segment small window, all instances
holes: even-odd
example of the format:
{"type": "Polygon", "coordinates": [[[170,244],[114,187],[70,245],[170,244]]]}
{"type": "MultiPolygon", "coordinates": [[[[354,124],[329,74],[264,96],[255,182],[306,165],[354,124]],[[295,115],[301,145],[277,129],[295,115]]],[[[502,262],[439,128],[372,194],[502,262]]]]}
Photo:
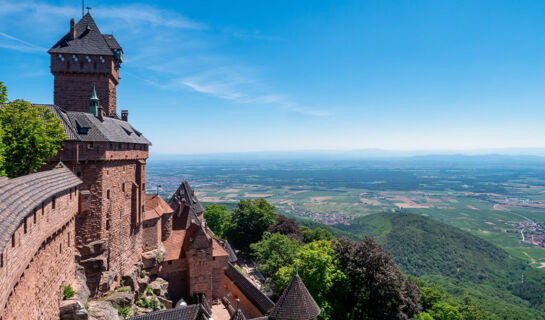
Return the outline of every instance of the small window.
{"type": "Polygon", "coordinates": [[[71,239],[71,234],[72,233],[68,232],[67,241],[67,246],[70,247],[71,245],[71,241],[70,243],[71,239]]]}
{"type": "Polygon", "coordinates": [[[15,243],[16,239],[15,238],[16,234],[13,234],[12,237],[11,241],[12,243],[12,248],[15,247],[15,243]]]}
{"type": "Polygon", "coordinates": [[[56,197],[53,197],[52,200],[52,209],[55,209],[56,207],[56,197]]]}
{"type": "Polygon", "coordinates": [[[27,232],[27,227],[28,229],[27,224],[27,217],[24,218],[24,224],[23,222],[24,228],[24,234],[28,233],[27,232]]]}
{"type": "Polygon", "coordinates": [[[4,254],[3,251],[0,255],[0,268],[4,267],[4,254]]]}
{"type": "Polygon", "coordinates": [[[122,192],[125,192],[125,183],[122,183],[122,192]]]}
{"type": "Polygon", "coordinates": [[[59,253],[62,254],[62,243],[60,243],[59,246],[59,253]]]}
{"type": "Polygon", "coordinates": [[[45,211],[44,204],[42,201],[41,208],[42,216],[43,216],[45,211]]]}
{"type": "Polygon", "coordinates": [[[71,201],[72,197],[72,188],[70,188],[70,197],[69,197],[71,201]]]}
{"type": "Polygon", "coordinates": [[[108,189],[106,193],[107,200],[108,199],[110,199],[110,190],[108,189]]]}
{"type": "Polygon", "coordinates": [[[81,177],[81,172],[78,171],[77,173],[77,177],[81,177]]]}
{"type": "Polygon", "coordinates": [[[33,213],[33,223],[36,224],[37,220],[37,215],[36,208],[33,213]]]}

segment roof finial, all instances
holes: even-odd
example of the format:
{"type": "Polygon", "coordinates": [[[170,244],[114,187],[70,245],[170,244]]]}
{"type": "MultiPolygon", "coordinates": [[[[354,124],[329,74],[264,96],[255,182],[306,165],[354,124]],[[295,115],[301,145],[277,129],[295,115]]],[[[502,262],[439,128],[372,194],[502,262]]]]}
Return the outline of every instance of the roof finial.
{"type": "Polygon", "coordinates": [[[91,9],[92,9],[92,8],[88,6],[84,9],[87,9],[87,13],[89,14],[91,9]]]}

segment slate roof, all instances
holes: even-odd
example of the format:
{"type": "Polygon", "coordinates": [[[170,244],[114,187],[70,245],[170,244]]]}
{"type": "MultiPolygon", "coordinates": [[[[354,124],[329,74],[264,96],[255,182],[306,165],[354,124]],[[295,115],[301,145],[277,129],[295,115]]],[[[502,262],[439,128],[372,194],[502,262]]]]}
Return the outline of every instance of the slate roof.
{"type": "Polygon", "coordinates": [[[187,306],[173,309],[163,310],[142,315],[130,318],[128,319],[135,320],[209,320],[210,315],[201,304],[196,304],[187,306]]]}
{"type": "Polygon", "coordinates": [[[244,315],[240,309],[241,308],[237,308],[237,309],[233,315],[231,316],[230,320],[246,320],[245,316],[244,315]]]}
{"type": "Polygon", "coordinates": [[[60,107],[55,105],[45,105],[60,119],[67,135],[69,141],[98,142],[108,142],[127,143],[144,144],[151,145],[151,142],[144,137],[142,133],[132,127],[128,122],[114,118],[108,117],[104,117],[102,121],[90,113],[85,112],[67,111],[60,107]]]}
{"type": "Polygon", "coordinates": [[[301,278],[297,275],[295,275],[280,297],[271,313],[269,315],[269,319],[274,320],[303,320],[316,319],[321,311],[319,307],[308,291],[301,278]]]}
{"type": "Polygon", "coordinates": [[[229,256],[229,262],[234,263],[238,260],[238,259],[234,251],[226,239],[223,242],[223,247],[228,254],[229,256]]]}
{"type": "Polygon", "coordinates": [[[0,178],[0,253],[4,249],[14,233],[21,224],[26,216],[30,215],[41,203],[58,193],[81,184],[82,181],[60,162],[54,169],[27,175],[13,179],[9,179],[5,177],[0,178]]]}
{"type": "Polygon", "coordinates": [[[230,263],[229,263],[225,273],[251,302],[264,314],[268,314],[272,310],[275,305],[267,296],[256,287],[243,275],[230,263]]]}
{"type": "Polygon", "coordinates": [[[181,182],[181,184],[175,193],[174,193],[169,202],[170,206],[176,211],[178,210],[179,206],[178,200],[183,204],[183,200],[185,200],[185,205],[189,206],[190,210],[197,216],[204,212],[204,209],[195,195],[194,191],[189,185],[188,181],[181,182]]]}
{"type": "Polygon", "coordinates": [[[123,51],[113,35],[103,35],[100,31],[89,12],[75,25],[76,33],[76,38],[72,39],[70,31],[54,45],[48,52],[56,54],[80,54],[97,55],[110,56],[115,55],[114,49],[115,50],[123,51]]]}

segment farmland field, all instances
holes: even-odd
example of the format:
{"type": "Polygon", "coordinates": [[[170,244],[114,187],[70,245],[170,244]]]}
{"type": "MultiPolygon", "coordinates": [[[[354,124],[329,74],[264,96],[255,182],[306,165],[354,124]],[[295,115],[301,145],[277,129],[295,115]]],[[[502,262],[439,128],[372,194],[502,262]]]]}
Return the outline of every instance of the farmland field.
{"type": "Polygon", "coordinates": [[[528,261],[537,268],[545,267],[545,162],[507,159],[473,159],[415,159],[348,161],[158,161],[150,160],[148,164],[148,193],[155,192],[157,185],[161,185],[160,194],[168,199],[183,179],[190,181],[202,203],[221,203],[231,208],[241,199],[264,198],[276,206],[279,212],[291,216],[296,216],[326,224],[349,224],[354,218],[380,212],[407,212],[420,214],[462,229],[502,247],[514,257],[528,261]]]}

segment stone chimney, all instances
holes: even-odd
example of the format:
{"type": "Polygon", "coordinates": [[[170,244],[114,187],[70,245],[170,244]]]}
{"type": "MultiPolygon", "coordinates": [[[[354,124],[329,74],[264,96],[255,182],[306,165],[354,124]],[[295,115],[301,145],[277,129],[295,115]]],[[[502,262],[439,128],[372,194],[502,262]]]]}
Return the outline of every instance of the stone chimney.
{"type": "Polygon", "coordinates": [[[121,119],[126,122],[128,122],[128,110],[121,110],[121,119]]]}
{"type": "Polygon", "coordinates": [[[70,21],[70,34],[72,39],[76,39],[77,33],[76,35],[75,20],[72,18],[70,21]]]}
{"type": "Polygon", "coordinates": [[[104,120],[104,110],[102,106],[99,106],[98,111],[98,118],[102,123],[104,120]]]}

